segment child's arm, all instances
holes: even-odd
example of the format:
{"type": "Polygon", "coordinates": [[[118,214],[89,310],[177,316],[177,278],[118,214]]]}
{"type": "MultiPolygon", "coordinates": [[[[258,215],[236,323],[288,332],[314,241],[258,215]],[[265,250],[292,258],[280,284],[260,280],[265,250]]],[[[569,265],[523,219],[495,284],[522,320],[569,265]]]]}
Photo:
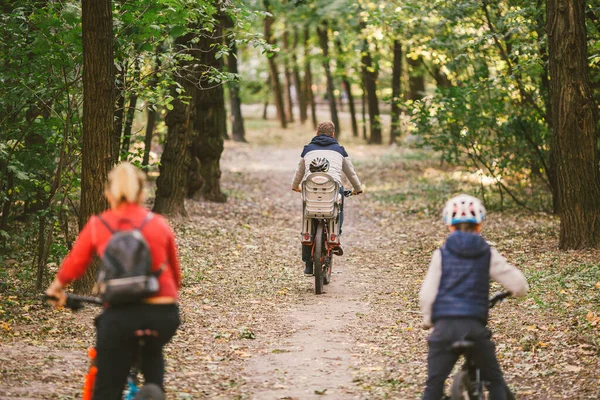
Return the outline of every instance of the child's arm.
{"type": "Polygon", "coordinates": [[[292,190],[296,190],[298,188],[304,177],[305,171],[305,161],[303,157],[301,157],[298,163],[292,183],[292,190]]]}
{"type": "Polygon", "coordinates": [[[525,277],[520,270],[508,263],[506,259],[501,255],[500,255],[496,249],[491,248],[490,277],[504,286],[504,288],[510,292],[514,297],[523,297],[527,292],[529,287],[525,277]]]}
{"type": "Polygon", "coordinates": [[[423,317],[423,329],[429,329],[432,325],[431,319],[432,307],[437,296],[442,272],[441,263],[441,253],[439,249],[433,253],[429,268],[421,288],[419,297],[421,310],[423,317]]]}

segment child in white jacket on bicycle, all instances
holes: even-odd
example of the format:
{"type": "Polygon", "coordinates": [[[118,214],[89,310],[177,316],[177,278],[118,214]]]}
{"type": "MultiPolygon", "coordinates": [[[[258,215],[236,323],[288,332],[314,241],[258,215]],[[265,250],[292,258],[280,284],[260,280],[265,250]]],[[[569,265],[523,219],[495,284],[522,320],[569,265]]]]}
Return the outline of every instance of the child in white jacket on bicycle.
{"type": "Polygon", "coordinates": [[[469,340],[474,342],[472,358],[482,373],[482,378],[489,383],[490,400],[506,400],[509,392],[495,354],[495,347],[491,339],[491,332],[486,328],[488,317],[490,278],[500,283],[514,296],[524,296],[528,290],[528,285],[524,275],[493,248],[480,236],[481,224],[485,218],[485,209],[479,199],[465,194],[449,199],[443,211],[443,218],[451,233],[442,247],[434,252],[420,292],[420,304],[423,317],[423,328],[428,329],[433,327],[433,331],[428,338],[428,375],[423,400],[438,400],[442,399],[444,383],[459,356],[450,346],[457,340],[469,340]]]}

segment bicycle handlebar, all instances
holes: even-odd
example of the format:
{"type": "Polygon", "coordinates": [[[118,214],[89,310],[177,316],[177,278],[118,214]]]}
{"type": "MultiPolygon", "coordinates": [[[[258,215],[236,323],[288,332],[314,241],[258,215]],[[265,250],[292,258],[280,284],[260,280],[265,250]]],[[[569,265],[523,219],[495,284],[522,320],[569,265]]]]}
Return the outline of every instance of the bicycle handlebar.
{"type": "MultiPolygon", "coordinates": [[[[101,306],[104,304],[101,299],[97,297],[77,295],[73,294],[67,294],[67,298],[65,306],[73,311],[78,311],[84,307],[83,303],[89,303],[101,306]]],[[[43,297],[44,300],[53,300],[57,301],[58,299],[57,297],[44,294],[43,297]]]]}
{"type": "Polygon", "coordinates": [[[344,190],[343,193],[344,197],[349,197],[355,194],[353,192],[352,190],[344,190]]]}
{"type": "Polygon", "coordinates": [[[501,292],[496,294],[491,298],[489,300],[489,308],[493,308],[498,302],[500,302],[506,298],[511,296],[511,293],[509,292],[501,292]]]}

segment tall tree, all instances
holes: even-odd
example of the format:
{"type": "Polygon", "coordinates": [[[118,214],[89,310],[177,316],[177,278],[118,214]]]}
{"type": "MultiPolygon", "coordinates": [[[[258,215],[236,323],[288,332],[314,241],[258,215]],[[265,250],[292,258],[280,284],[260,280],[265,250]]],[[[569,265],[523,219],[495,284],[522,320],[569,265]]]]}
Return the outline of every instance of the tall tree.
{"type": "Polygon", "coordinates": [[[368,41],[364,40],[363,48],[361,54],[362,72],[366,91],[369,117],[370,133],[369,143],[374,144],[382,144],[382,133],[379,108],[379,103],[377,93],[378,67],[374,65],[370,50],[368,41]]]}
{"type": "MultiPolygon", "coordinates": [[[[113,125],[113,89],[114,81],[113,58],[113,33],[112,4],[111,0],[82,0],[83,71],[84,94],[83,99],[83,125],[81,179],[81,202],[79,220],[79,225],[81,229],[90,216],[99,213],[108,207],[104,196],[104,187],[111,165],[117,160],[111,159],[111,136],[113,125]]],[[[92,267],[87,270],[85,277],[77,282],[75,289],[89,293],[95,283],[96,269],[92,267]]]]}
{"type": "MultiPolygon", "coordinates": [[[[138,95],[136,90],[130,94],[129,99],[129,103],[125,117],[125,121],[122,141],[121,150],[121,160],[127,160],[130,146],[131,142],[131,137],[134,117],[137,106],[138,95]]],[[[135,63],[135,67],[134,78],[137,82],[140,77],[140,61],[136,56],[135,63]]]]}
{"type": "MultiPolygon", "coordinates": [[[[157,115],[156,104],[148,102],[147,113],[147,120],[144,143],[144,153],[142,163],[142,167],[148,167],[152,142],[157,115]]],[[[154,72],[149,84],[150,90],[155,90],[158,83],[158,71],[160,70],[161,64],[159,51],[161,46],[157,46],[154,64],[154,72]]]]}
{"type": "Polygon", "coordinates": [[[114,161],[119,159],[125,112],[125,92],[126,70],[125,62],[121,62],[113,64],[113,69],[115,77],[113,89],[114,91],[114,112],[113,129],[111,135],[111,157],[114,161]]]}
{"type": "MultiPolygon", "coordinates": [[[[279,78],[279,73],[276,61],[277,60],[275,52],[268,53],[268,61],[271,79],[271,87],[273,91],[275,103],[280,123],[282,128],[287,128],[287,121],[285,115],[285,108],[281,85],[279,78]]],[[[274,46],[275,42],[272,31],[272,27],[274,20],[271,9],[271,2],[268,0],[263,0],[263,4],[266,12],[270,14],[265,15],[263,23],[264,33],[264,38],[269,45],[274,46]]]]}
{"type": "MultiPolygon", "coordinates": [[[[231,115],[232,135],[233,140],[239,142],[246,142],[244,123],[241,108],[240,86],[238,78],[228,83],[230,108],[231,115]]],[[[228,37],[229,53],[227,59],[228,72],[238,75],[238,48],[236,43],[235,34],[231,29],[227,37],[228,37]]],[[[234,24],[233,17],[229,16],[226,20],[226,27],[230,29],[233,28],[234,24]]]]}
{"type": "Polygon", "coordinates": [[[305,76],[304,85],[304,90],[307,103],[310,103],[311,109],[311,118],[314,130],[318,129],[317,128],[316,104],[312,85],[313,85],[310,53],[309,46],[310,30],[308,25],[305,25],[304,32],[304,72],[305,76]]]}
{"type": "Polygon", "coordinates": [[[285,88],[285,101],[287,110],[288,122],[294,122],[293,105],[292,89],[293,83],[293,77],[290,62],[289,34],[287,31],[287,27],[284,27],[284,31],[282,35],[283,49],[283,64],[284,68],[285,88]]]}
{"type": "Polygon", "coordinates": [[[400,110],[401,94],[402,57],[403,59],[402,44],[397,38],[393,42],[393,57],[392,80],[391,119],[391,125],[390,144],[395,143],[401,134],[400,120],[401,108],[400,110]]]}
{"type": "Polygon", "coordinates": [[[299,38],[298,30],[294,29],[293,43],[292,48],[291,59],[293,71],[294,81],[294,85],[296,89],[296,95],[298,102],[300,114],[300,122],[303,124],[307,121],[307,108],[305,92],[303,88],[304,83],[301,79],[297,56],[296,52],[297,50],[299,38]]]}
{"type": "Polygon", "coordinates": [[[423,61],[422,57],[418,57],[414,59],[410,57],[407,57],[407,63],[409,67],[409,100],[418,100],[423,98],[425,94],[425,84],[423,67],[423,61]]]}
{"type": "Polygon", "coordinates": [[[560,249],[579,249],[600,246],[600,179],[598,142],[597,109],[590,86],[587,58],[587,36],[585,18],[585,0],[547,0],[547,8],[546,29],[548,33],[549,53],[549,62],[553,127],[553,142],[558,188],[559,214],[561,219],[559,245],[560,249]]]}
{"type": "Polygon", "coordinates": [[[343,89],[346,93],[350,112],[352,129],[353,137],[358,137],[358,122],[357,122],[354,98],[352,91],[352,84],[350,80],[349,75],[345,69],[347,51],[343,47],[338,35],[335,42],[337,53],[337,74],[341,77],[343,89]]]}
{"type": "Polygon", "coordinates": [[[191,165],[188,186],[188,196],[194,198],[202,198],[210,201],[226,202],[226,195],[221,191],[220,182],[221,173],[220,166],[220,158],[224,148],[223,138],[226,131],[226,113],[224,95],[224,85],[220,82],[215,82],[214,75],[223,72],[224,68],[223,57],[217,57],[219,47],[222,43],[223,18],[218,18],[211,32],[204,31],[199,37],[198,44],[199,51],[195,52],[198,63],[201,67],[200,77],[194,92],[195,113],[193,135],[191,145],[191,165]],[[198,173],[203,182],[200,188],[193,180],[198,173]]]}
{"type": "MultiPolygon", "coordinates": [[[[188,148],[191,139],[193,127],[192,121],[195,110],[193,99],[197,77],[192,62],[188,58],[184,57],[178,61],[178,69],[175,74],[172,95],[174,99],[171,104],[172,109],[167,113],[165,120],[168,130],[159,168],[160,174],[157,180],[156,198],[153,211],[161,214],[187,216],[187,212],[185,208],[185,198],[187,193],[188,179],[188,171],[190,163],[188,148]]],[[[176,39],[175,44],[177,50],[191,55],[195,34],[191,32],[176,39]]]]}
{"type": "Polygon", "coordinates": [[[340,126],[335,98],[333,77],[331,71],[329,55],[329,43],[328,26],[326,21],[323,21],[317,28],[317,33],[322,53],[322,64],[325,71],[326,78],[327,96],[329,104],[331,119],[335,126],[336,132],[336,136],[339,137],[341,132],[341,126],[340,126]]]}

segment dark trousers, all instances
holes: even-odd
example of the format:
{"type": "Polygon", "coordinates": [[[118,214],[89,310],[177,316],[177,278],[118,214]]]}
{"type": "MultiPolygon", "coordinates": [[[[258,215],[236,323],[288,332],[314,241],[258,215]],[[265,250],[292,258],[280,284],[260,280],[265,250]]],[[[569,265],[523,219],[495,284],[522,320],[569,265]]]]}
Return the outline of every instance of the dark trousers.
{"type": "Polygon", "coordinates": [[[490,383],[488,387],[490,400],[507,400],[506,394],[508,390],[495,354],[495,345],[490,339],[492,334],[479,320],[467,318],[440,319],[434,325],[434,329],[428,340],[429,349],[428,358],[428,376],[423,400],[438,400],[442,398],[444,384],[459,356],[459,355],[450,348],[453,342],[464,339],[474,341],[474,346],[468,351],[468,356],[481,371],[481,379],[490,383]]]}
{"type": "MultiPolygon", "coordinates": [[[[312,261],[312,245],[302,245],[302,261],[306,263],[312,261]]],[[[341,236],[342,230],[343,220],[344,198],[344,188],[340,186],[340,192],[342,200],[338,216],[339,216],[339,233],[341,236]]],[[[315,228],[317,227],[313,226],[313,236],[315,228]]]]}
{"type": "Polygon", "coordinates": [[[101,315],[96,318],[97,339],[96,346],[97,352],[96,363],[98,371],[94,388],[93,400],[120,400],[131,367],[139,355],[140,367],[146,383],[153,383],[163,387],[164,369],[163,347],[174,335],[180,322],[178,305],[172,304],[131,304],[133,305],[113,306],[106,309],[101,315]],[[158,332],[158,337],[144,337],[144,345],[140,348],[139,342],[135,335],[136,330],[145,329],[158,332]]]}

